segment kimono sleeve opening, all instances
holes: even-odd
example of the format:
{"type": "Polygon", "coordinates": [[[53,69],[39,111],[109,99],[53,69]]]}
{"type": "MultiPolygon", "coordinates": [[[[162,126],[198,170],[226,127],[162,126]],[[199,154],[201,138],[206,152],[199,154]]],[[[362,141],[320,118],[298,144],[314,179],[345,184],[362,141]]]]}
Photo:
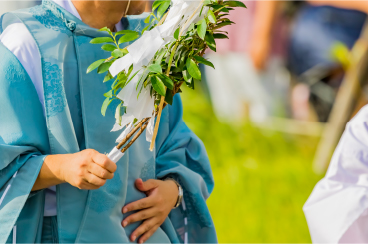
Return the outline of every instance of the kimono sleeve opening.
{"type": "MultiPolygon", "coordinates": [[[[28,202],[30,196],[32,188],[41,168],[46,156],[50,151],[47,128],[41,104],[40,104],[36,90],[29,76],[19,61],[5,46],[0,43],[0,86],[0,197],[0,243],[5,243],[13,228],[24,208],[27,208],[27,217],[21,220],[25,223],[32,218],[32,226],[37,226],[37,222],[41,213],[38,209],[44,206],[40,197],[30,199],[35,204],[30,208],[28,202]]],[[[26,235],[25,232],[33,230],[33,227],[28,227],[22,228],[18,226],[18,231],[22,230],[24,237],[31,236],[35,236],[35,234],[30,234],[26,235]]],[[[34,240],[28,240],[25,242],[34,242],[34,240]]]]}
{"type": "Polygon", "coordinates": [[[157,152],[156,161],[156,174],[158,178],[163,178],[169,176],[177,180],[182,187],[184,192],[183,204],[179,208],[172,210],[170,215],[170,219],[182,243],[198,243],[202,242],[217,243],[217,238],[213,222],[209,211],[206,202],[214,186],[214,182],[211,168],[207,154],[204,145],[200,140],[186,125],[182,119],[182,106],[180,96],[176,94],[173,105],[168,107],[164,112],[165,119],[163,123],[169,123],[160,125],[160,129],[156,143],[157,152]]]}

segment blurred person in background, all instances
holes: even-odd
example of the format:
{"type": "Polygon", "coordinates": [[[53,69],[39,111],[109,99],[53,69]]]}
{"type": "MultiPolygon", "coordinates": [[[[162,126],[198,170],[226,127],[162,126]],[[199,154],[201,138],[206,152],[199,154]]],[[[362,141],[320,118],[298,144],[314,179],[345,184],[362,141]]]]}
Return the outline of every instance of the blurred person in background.
{"type": "MultiPolygon", "coordinates": [[[[297,2],[298,9],[290,31],[290,35],[289,46],[286,58],[288,67],[292,73],[300,80],[306,82],[303,84],[297,84],[294,88],[291,95],[292,109],[293,114],[296,119],[305,120],[309,120],[313,117],[310,113],[311,109],[308,103],[313,102],[319,121],[327,121],[328,116],[334,99],[334,93],[339,86],[342,78],[342,72],[341,65],[336,63],[331,56],[333,46],[339,41],[349,48],[352,47],[359,36],[366,19],[366,14],[368,11],[368,5],[367,1],[313,0],[302,2],[297,2]],[[323,92],[319,91],[313,92],[310,87],[309,80],[316,77],[321,80],[323,84],[320,83],[312,89],[320,89],[325,88],[323,92]]],[[[264,70],[270,54],[270,47],[273,41],[271,34],[275,26],[273,17],[282,3],[282,1],[263,1],[260,15],[265,14],[265,18],[260,18],[259,23],[259,27],[252,38],[252,42],[251,56],[255,67],[259,70],[264,70]]],[[[286,2],[288,5],[292,2],[286,2]]]]}
{"type": "MultiPolygon", "coordinates": [[[[273,82],[274,74],[264,74],[259,71],[257,65],[253,65],[252,58],[252,52],[262,44],[254,45],[258,41],[267,39],[271,36],[271,30],[267,31],[268,37],[260,37],[264,33],[260,33],[258,30],[263,27],[264,19],[271,23],[278,22],[274,25],[280,26],[280,16],[274,11],[273,6],[278,6],[272,1],[267,1],[268,4],[264,4],[264,1],[251,1],[243,1],[247,7],[246,11],[242,9],[237,9],[231,12],[231,18],[237,25],[226,26],[220,29],[224,33],[228,35],[229,39],[216,39],[217,48],[216,53],[210,52],[206,55],[213,62],[215,69],[209,67],[205,67],[205,76],[208,81],[207,84],[214,110],[217,116],[221,121],[233,123],[241,122],[248,117],[253,121],[264,121],[275,109],[275,103],[278,87],[273,82]],[[255,40],[254,36],[259,37],[259,40],[255,40]]],[[[273,54],[282,52],[276,45],[282,43],[279,38],[274,38],[275,42],[273,46],[273,54]]],[[[267,49],[266,52],[271,51],[267,49]]]]}
{"type": "Polygon", "coordinates": [[[368,162],[368,104],[358,112],[358,113],[348,124],[333,155],[327,172],[323,179],[318,182],[303,208],[313,243],[368,243],[368,162]]]}

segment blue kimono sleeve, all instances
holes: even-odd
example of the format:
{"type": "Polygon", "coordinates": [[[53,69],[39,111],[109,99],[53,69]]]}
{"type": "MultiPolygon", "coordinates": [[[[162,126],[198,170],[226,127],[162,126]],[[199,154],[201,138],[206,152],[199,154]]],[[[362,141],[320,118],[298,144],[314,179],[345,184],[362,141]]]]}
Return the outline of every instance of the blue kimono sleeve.
{"type": "MultiPolygon", "coordinates": [[[[46,123],[43,114],[42,107],[33,84],[25,70],[16,57],[0,43],[0,149],[0,243],[5,243],[13,228],[20,216],[27,216],[28,220],[32,219],[29,215],[36,214],[40,214],[43,206],[35,208],[26,203],[29,202],[35,204],[35,200],[29,201],[31,190],[45,158],[45,153],[49,151],[46,123]],[[29,213],[21,213],[23,209],[28,209],[29,213]]],[[[34,237],[38,224],[31,225],[29,221],[20,221],[18,229],[21,229],[22,223],[27,229],[22,236],[34,237]]],[[[19,235],[18,241],[34,242],[34,239],[24,239],[19,235]]]]}
{"type": "Polygon", "coordinates": [[[184,198],[181,207],[172,210],[169,217],[175,229],[177,234],[181,238],[180,242],[189,243],[217,243],[217,238],[213,222],[210,213],[206,204],[206,200],[212,191],[214,186],[214,182],[211,168],[205,147],[199,138],[187,127],[182,118],[183,110],[180,96],[176,95],[172,106],[169,106],[163,110],[158,136],[156,140],[156,174],[158,178],[163,178],[169,176],[177,180],[183,188],[184,192],[184,198]]]}

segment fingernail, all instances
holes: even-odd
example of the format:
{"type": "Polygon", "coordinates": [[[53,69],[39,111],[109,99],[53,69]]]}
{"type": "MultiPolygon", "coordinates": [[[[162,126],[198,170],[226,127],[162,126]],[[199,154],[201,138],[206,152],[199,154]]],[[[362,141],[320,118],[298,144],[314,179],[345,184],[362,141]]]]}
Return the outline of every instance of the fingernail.
{"type": "Polygon", "coordinates": [[[124,208],[123,211],[124,214],[127,213],[128,209],[126,208],[124,208]]]}
{"type": "Polygon", "coordinates": [[[123,221],[123,227],[126,227],[128,223],[126,222],[128,221],[123,221]]]}
{"type": "Polygon", "coordinates": [[[136,237],[137,236],[132,236],[132,241],[135,241],[136,237]]]}

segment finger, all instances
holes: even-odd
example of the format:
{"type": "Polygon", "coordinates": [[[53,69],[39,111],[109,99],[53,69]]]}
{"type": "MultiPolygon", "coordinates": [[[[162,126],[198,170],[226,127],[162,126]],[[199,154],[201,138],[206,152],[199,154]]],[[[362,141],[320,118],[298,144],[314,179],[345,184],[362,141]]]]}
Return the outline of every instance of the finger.
{"type": "Polygon", "coordinates": [[[116,171],[117,167],[115,163],[109,159],[106,155],[102,154],[95,154],[92,159],[94,163],[98,164],[99,165],[110,172],[113,173],[116,171]]]}
{"type": "Polygon", "coordinates": [[[145,233],[144,234],[144,235],[140,237],[138,243],[143,243],[149,239],[156,231],[158,229],[159,225],[155,225],[155,226],[150,229],[150,230],[145,233]]]}
{"type": "Polygon", "coordinates": [[[150,218],[143,222],[131,235],[131,241],[135,241],[137,237],[149,231],[158,224],[158,219],[156,218],[150,218]]]}
{"type": "Polygon", "coordinates": [[[157,211],[153,208],[147,208],[149,209],[142,210],[129,216],[122,221],[122,226],[125,227],[131,223],[137,222],[143,220],[148,219],[154,216],[157,211]]]}
{"type": "Polygon", "coordinates": [[[77,186],[79,189],[86,190],[95,190],[101,187],[99,186],[98,186],[91,184],[84,180],[77,186]]]}
{"type": "Polygon", "coordinates": [[[137,201],[127,204],[123,209],[123,213],[127,213],[128,212],[137,210],[144,209],[151,207],[155,204],[154,197],[147,197],[142,199],[141,199],[137,201]]]}
{"type": "Polygon", "coordinates": [[[87,167],[89,173],[93,174],[102,179],[112,179],[114,177],[114,173],[112,173],[109,171],[105,169],[99,165],[95,163],[92,163],[88,165],[88,169],[87,167]]]}
{"type": "Polygon", "coordinates": [[[137,179],[135,182],[135,187],[136,185],[137,189],[143,192],[145,192],[157,187],[158,187],[158,180],[155,180],[151,179],[144,182],[143,183],[142,179],[137,179]]]}
{"type": "Polygon", "coordinates": [[[89,173],[85,176],[85,181],[91,184],[99,187],[103,186],[106,182],[106,180],[100,178],[93,174],[89,173]]]}

